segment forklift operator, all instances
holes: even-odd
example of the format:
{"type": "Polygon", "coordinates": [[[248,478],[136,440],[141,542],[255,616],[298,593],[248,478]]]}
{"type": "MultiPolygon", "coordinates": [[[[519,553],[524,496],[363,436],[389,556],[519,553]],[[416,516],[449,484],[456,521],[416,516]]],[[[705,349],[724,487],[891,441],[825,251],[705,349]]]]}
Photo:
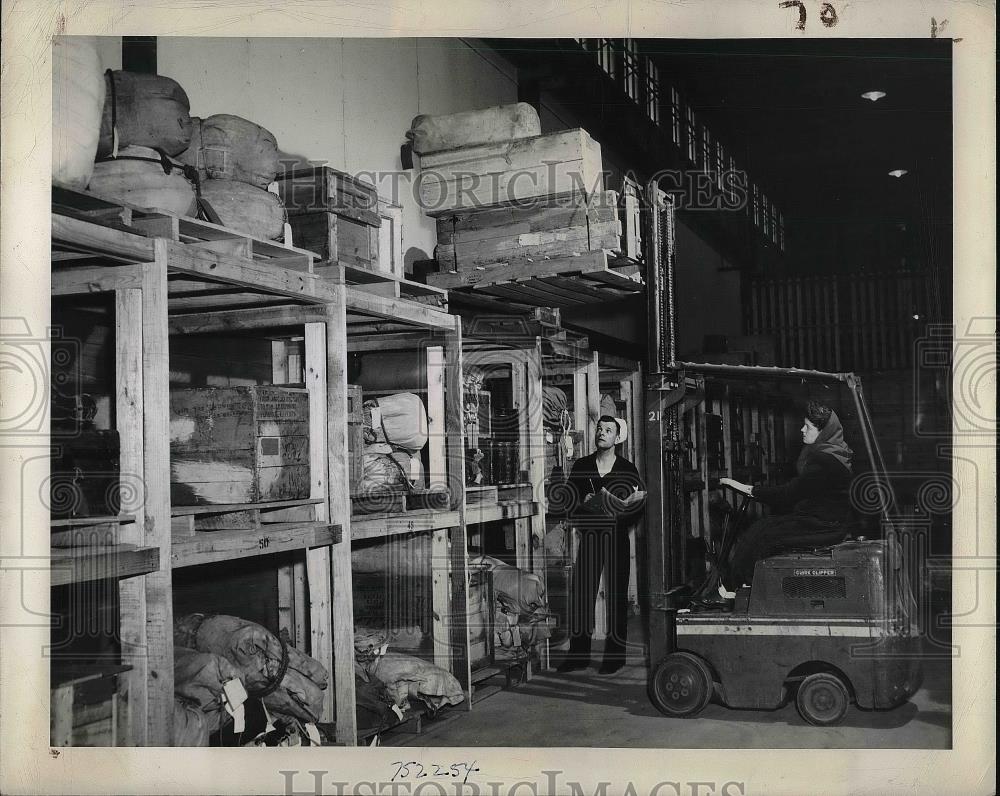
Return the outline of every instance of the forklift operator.
{"type": "Polygon", "coordinates": [[[630,562],[629,527],[636,522],[644,507],[645,493],[638,471],[632,463],[615,453],[615,447],[626,440],[627,429],[623,420],[606,415],[599,417],[595,432],[595,452],[574,462],[568,481],[568,517],[581,534],[573,574],[570,598],[570,645],[568,657],[558,668],[561,673],[588,668],[595,621],[595,605],[602,569],[605,574],[609,624],[603,660],[598,673],[611,675],[625,665],[625,647],[627,628],[627,600],[630,562]]]}
{"type": "Polygon", "coordinates": [[[804,444],[796,463],[797,476],[782,486],[747,485],[728,479],[720,479],[722,483],[768,505],[773,513],[758,520],[736,539],[727,567],[722,571],[722,583],[732,589],[751,582],[756,561],[792,548],[825,546],[843,541],[853,517],[849,499],[852,452],[845,442],[842,425],[835,412],[821,403],[809,401],[801,431],[804,444]]]}

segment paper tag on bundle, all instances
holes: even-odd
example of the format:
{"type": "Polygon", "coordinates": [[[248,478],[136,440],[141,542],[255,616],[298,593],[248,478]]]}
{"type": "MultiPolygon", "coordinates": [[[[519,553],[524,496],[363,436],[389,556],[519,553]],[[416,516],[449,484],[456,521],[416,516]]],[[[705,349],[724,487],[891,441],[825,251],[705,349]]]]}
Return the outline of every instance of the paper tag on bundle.
{"type": "Polygon", "coordinates": [[[316,746],[321,746],[322,744],[321,738],[318,729],[315,724],[310,722],[303,725],[307,735],[311,743],[316,746]]]}
{"type": "Polygon", "coordinates": [[[404,718],[403,713],[399,706],[393,703],[392,708],[393,711],[401,722],[404,718]]]}
{"type": "Polygon", "coordinates": [[[245,711],[244,704],[248,695],[240,679],[231,679],[223,685],[224,708],[234,719],[234,732],[239,733],[245,731],[245,711]]]}
{"type": "Polygon", "coordinates": [[[388,650],[388,644],[386,643],[380,646],[376,654],[380,656],[385,655],[388,650]]]}
{"type": "Polygon", "coordinates": [[[276,729],[271,716],[265,704],[261,701],[261,706],[265,719],[265,727],[262,735],[273,731],[276,729]]]}
{"type": "Polygon", "coordinates": [[[376,406],[370,406],[371,427],[377,434],[381,433],[382,426],[381,411],[380,407],[376,406]]]}

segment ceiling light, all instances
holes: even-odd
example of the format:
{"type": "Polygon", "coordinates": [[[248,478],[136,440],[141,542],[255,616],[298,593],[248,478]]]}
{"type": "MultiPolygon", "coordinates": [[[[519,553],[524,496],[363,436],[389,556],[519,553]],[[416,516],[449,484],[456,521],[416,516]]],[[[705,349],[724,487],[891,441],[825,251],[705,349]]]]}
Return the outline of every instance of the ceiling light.
{"type": "Polygon", "coordinates": [[[895,169],[888,172],[889,176],[895,177],[896,178],[900,178],[909,173],[904,169],[895,169]]]}
{"type": "Polygon", "coordinates": [[[864,98],[872,102],[875,102],[882,98],[886,96],[886,92],[875,90],[866,92],[861,95],[864,98]]]}

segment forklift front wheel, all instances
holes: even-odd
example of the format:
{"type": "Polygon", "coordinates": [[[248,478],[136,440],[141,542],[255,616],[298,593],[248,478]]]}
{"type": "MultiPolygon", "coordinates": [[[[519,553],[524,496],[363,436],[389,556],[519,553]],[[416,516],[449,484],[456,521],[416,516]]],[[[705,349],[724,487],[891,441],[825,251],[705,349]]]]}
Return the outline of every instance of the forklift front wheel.
{"type": "Polygon", "coordinates": [[[706,663],[696,655],[686,652],[673,652],[664,657],[654,670],[648,689],[650,701],[665,715],[673,717],[693,717],[706,707],[710,701],[713,693],[713,677],[706,663]]]}
{"type": "Polygon", "coordinates": [[[824,671],[807,676],[799,685],[796,697],[796,706],[803,719],[809,723],[818,726],[830,726],[838,724],[846,714],[850,700],[848,690],[840,678],[833,674],[824,671]]]}

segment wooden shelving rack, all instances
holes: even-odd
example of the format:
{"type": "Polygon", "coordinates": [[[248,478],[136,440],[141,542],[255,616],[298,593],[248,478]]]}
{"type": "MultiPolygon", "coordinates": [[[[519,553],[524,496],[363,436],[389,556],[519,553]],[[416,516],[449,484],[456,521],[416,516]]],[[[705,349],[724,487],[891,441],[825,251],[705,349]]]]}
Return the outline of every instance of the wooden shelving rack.
{"type": "Polygon", "coordinates": [[[304,551],[298,590],[308,602],[309,628],[294,640],[319,661],[337,661],[321,722],[335,721],[338,744],[357,744],[354,683],[353,610],[350,541],[418,530],[431,532],[436,552],[450,562],[449,572],[435,573],[435,660],[453,672],[471,696],[465,611],[467,587],[461,424],[461,328],[458,319],[446,313],[446,292],[392,277],[370,278],[338,265],[325,267],[322,279],[313,273],[313,255],[192,219],[179,219],[56,188],[52,199],[52,294],[63,298],[111,294],[114,307],[115,370],[114,421],[121,440],[120,473],[140,476],[144,488],[124,493],[121,517],[97,518],[80,525],[98,528],[101,545],[82,544],[77,527],[53,527],[61,546],[53,549],[53,584],[94,576],[119,578],[122,664],[132,667],[123,675],[132,745],[171,745],[173,715],[172,569],[286,551],[304,551]],[[303,377],[309,396],[311,499],[281,506],[248,505],[213,507],[213,511],[258,511],[257,521],[246,531],[199,531],[198,510],[170,505],[169,399],[170,339],[179,335],[257,332],[273,340],[274,384],[288,383],[285,340],[303,340],[303,377]],[[448,511],[416,511],[390,517],[351,518],[347,486],[347,348],[390,345],[426,345],[432,423],[438,423],[431,467],[448,474],[451,504],[448,511]]]}

